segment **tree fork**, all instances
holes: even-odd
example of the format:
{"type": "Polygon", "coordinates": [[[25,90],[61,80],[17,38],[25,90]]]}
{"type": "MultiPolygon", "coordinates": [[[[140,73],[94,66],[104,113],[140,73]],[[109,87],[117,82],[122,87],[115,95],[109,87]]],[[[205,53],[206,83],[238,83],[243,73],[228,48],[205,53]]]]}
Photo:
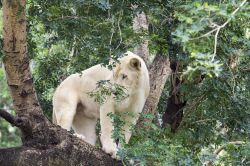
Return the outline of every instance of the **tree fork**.
{"type": "Polygon", "coordinates": [[[21,129],[23,137],[22,135],[23,147],[0,149],[0,165],[3,166],[19,165],[22,166],[30,165],[59,166],[66,166],[73,165],[71,166],[84,165],[122,165],[120,161],[113,160],[112,158],[101,150],[94,147],[90,145],[78,138],[68,133],[66,130],[62,129],[58,126],[50,127],[48,130],[45,126],[45,131],[39,130],[41,137],[45,137],[47,139],[42,139],[37,137],[38,134],[34,134],[30,122],[27,118],[23,117],[15,117],[6,111],[0,108],[0,116],[13,125],[21,129]]]}
{"type": "Polygon", "coordinates": [[[4,118],[7,121],[12,125],[21,129],[22,133],[28,133],[30,135],[32,133],[32,129],[28,119],[24,117],[18,117],[16,118],[5,110],[4,109],[0,109],[0,117],[4,118]]]}

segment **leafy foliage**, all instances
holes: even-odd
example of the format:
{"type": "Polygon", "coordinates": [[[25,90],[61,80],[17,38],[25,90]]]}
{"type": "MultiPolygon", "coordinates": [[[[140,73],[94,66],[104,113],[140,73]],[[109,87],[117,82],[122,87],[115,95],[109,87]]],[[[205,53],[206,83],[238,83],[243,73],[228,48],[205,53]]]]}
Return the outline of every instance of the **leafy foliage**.
{"type": "Polygon", "coordinates": [[[115,83],[111,83],[110,80],[102,80],[97,82],[97,86],[95,90],[91,92],[88,93],[90,97],[94,98],[95,102],[96,102],[102,105],[104,103],[105,103],[108,96],[112,96],[115,102],[119,103],[120,102],[128,97],[127,90],[126,88],[120,85],[115,83]]]}
{"type": "MultiPolygon", "coordinates": [[[[28,18],[29,22],[28,33],[29,54],[37,92],[44,111],[49,118],[52,111],[51,101],[53,93],[58,84],[70,74],[81,71],[95,64],[100,63],[107,65],[110,58],[117,58],[126,50],[132,50],[141,40],[148,39],[151,56],[159,52],[179,61],[182,65],[184,70],[180,78],[183,82],[180,88],[183,100],[187,101],[187,105],[184,109],[184,117],[176,134],[171,133],[168,127],[164,129],[153,123],[145,124],[145,128],[135,129],[134,134],[129,144],[119,152],[124,164],[129,165],[129,160],[133,160],[134,164],[147,165],[203,165],[210,162],[216,165],[249,165],[250,161],[249,139],[250,135],[250,71],[250,49],[249,32],[250,26],[249,17],[250,9],[249,2],[244,0],[240,1],[230,0],[219,1],[211,0],[169,0],[131,1],[127,0],[117,1],[96,0],[86,1],[81,0],[73,1],[53,1],[29,0],[28,5],[28,18]],[[149,24],[149,31],[134,34],[132,26],[132,22],[135,12],[145,11],[149,24]],[[225,147],[219,154],[213,153],[221,147],[225,147]],[[241,141],[243,144],[230,144],[234,141],[241,141]]],[[[103,94],[115,93],[112,84],[100,85],[106,91],[94,91],[91,96],[99,98],[99,102],[105,101],[103,94]]],[[[158,107],[159,116],[165,110],[170,86],[168,81],[158,107]]],[[[1,106],[10,105],[10,100],[4,100],[7,93],[6,86],[1,86],[5,81],[0,73],[1,106]]],[[[115,116],[110,115],[117,124],[116,128],[122,130],[123,121],[115,116]]],[[[119,96],[123,96],[119,101],[123,100],[124,95],[122,88],[118,87],[119,96]]],[[[1,123],[1,129],[7,129],[6,125],[1,123]]],[[[121,137],[117,131],[113,136],[121,137]]]]}

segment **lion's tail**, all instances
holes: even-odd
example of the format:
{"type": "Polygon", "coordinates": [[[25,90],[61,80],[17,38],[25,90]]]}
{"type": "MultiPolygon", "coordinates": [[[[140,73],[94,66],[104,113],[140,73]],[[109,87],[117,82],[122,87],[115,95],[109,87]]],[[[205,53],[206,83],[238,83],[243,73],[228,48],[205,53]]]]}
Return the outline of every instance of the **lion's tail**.
{"type": "Polygon", "coordinates": [[[52,122],[55,124],[57,124],[56,116],[55,113],[55,109],[53,108],[52,118],[52,122]]]}

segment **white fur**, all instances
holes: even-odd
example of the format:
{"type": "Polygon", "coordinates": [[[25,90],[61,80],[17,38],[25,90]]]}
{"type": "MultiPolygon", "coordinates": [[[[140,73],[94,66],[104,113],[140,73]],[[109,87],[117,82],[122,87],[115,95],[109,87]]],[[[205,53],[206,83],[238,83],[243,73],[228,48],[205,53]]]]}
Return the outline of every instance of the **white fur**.
{"type": "MultiPolygon", "coordinates": [[[[76,134],[78,136],[94,146],[96,142],[96,133],[95,128],[97,119],[100,117],[101,131],[101,137],[102,148],[105,152],[111,154],[114,158],[116,155],[117,147],[114,141],[111,137],[113,128],[111,121],[111,119],[106,115],[111,112],[132,112],[138,115],[142,110],[149,93],[149,87],[150,89],[148,71],[144,62],[140,57],[128,51],[125,56],[119,59],[120,63],[117,63],[115,68],[112,71],[100,65],[97,65],[85,70],[80,74],[73,74],[63,81],[56,90],[53,99],[53,122],[68,130],[72,127],[76,134]],[[88,94],[88,92],[92,92],[96,87],[96,83],[101,80],[109,80],[112,82],[125,86],[128,91],[128,97],[119,103],[115,102],[112,96],[109,96],[105,103],[102,106],[95,102],[88,94]],[[131,59],[133,59],[136,58],[140,63],[136,63],[135,66],[131,65],[131,59]],[[127,79],[122,79],[123,74],[127,75],[127,79]]],[[[127,144],[131,136],[130,125],[125,125],[124,129],[125,140],[127,144]]],[[[135,124],[139,116],[134,117],[124,117],[124,120],[130,124],[135,124]]]]}

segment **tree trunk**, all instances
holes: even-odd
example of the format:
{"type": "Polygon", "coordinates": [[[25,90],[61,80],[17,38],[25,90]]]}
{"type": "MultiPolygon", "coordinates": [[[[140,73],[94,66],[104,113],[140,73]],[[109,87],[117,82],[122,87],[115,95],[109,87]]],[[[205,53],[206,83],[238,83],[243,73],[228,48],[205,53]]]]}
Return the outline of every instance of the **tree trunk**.
{"type": "MultiPolygon", "coordinates": [[[[150,114],[154,115],[161,96],[161,94],[165,84],[171,73],[170,64],[168,57],[160,54],[157,54],[152,64],[151,65],[149,72],[150,74],[150,92],[149,96],[146,101],[145,106],[144,104],[143,114],[150,114]]],[[[137,124],[137,127],[139,127],[143,125],[143,123],[151,122],[153,120],[141,117],[140,118],[137,124]]]]}
{"type": "MultiPolygon", "coordinates": [[[[145,114],[155,114],[156,109],[160,98],[162,93],[162,91],[167,80],[171,73],[170,64],[169,59],[165,56],[158,53],[155,58],[152,64],[150,66],[149,63],[149,55],[148,42],[149,41],[145,40],[135,48],[134,52],[141,57],[142,57],[146,64],[149,69],[150,81],[150,93],[147,99],[142,113],[145,114]]],[[[148,24],[146,15],[144,12],[140,12],[142,13],[137,12],[133,20],[133,28],[135,32],[136,33],[140,31],[141,30],[148,31],[148,24]]],[[[141,127],[145,122],[151,122],[152,119],[148,119],[141,117],[140,118],[137,123],[137,127],[141,127]]],[[[136,5],[135,8],[137,8],[136,5]]]]}
{"type": "MultiPolygon", "coordinates": [[[[141,30],[148,31],[148,24],[147,20],[146,15],[144,12],[138,13],[140,12],[137,12],[133,20],[133,31],[134,29],[135,33],[137,33],[141,30]]],[[[140,56],[144,60],[147,67],[148,67],[149,63],[149,57],[148,42],[146,39],[145,41],[141,41],[143,42],[141,43],[134,49],[134,53],[140,56]]]]}
{"type": "MultiPolygon", "coordinates": [[[[171,89],[169,93],[169,97],[167,100],[167,106],[165,112],[163,113],[162,120],[163,123],[162,126],[165,127],[169,124],[171,129],[171,132],[175,133],[181,122],[183,117],[183,109],[187,102],[182,100],[183,96],[183,94],[181,94],[180,89],[182,82],[180,79],[180,73],[182,73],[182,68],[180,65],[181,62],[176,61],[178,60],[173,60],[170,62],[171,64],[172,75],[171,80],[171,89]]],[[[177,44],[174,48],[178,48],[177,44]]]]}
{"type": "Polygon", "coordinates": [[[174,134],[176,131],[180,124],[182,120],[183,116],[183,109],[186,104],[187,101],[184,101],[184,95],[180,90],[181,84],[184,82],[180,78],[183,71],[184,66],[182,61],[178,59],[178,55],[185,55],[185,53],[183,50],[182,46],[178,43],[174,42],[173,39],[172,32],[176,30],[176,26],[178,25],[178,20],[174,19],[173,13],[175,13],[175,6],[171,5],[170,4],[167,8],[169,13],[168,18],[166,22],[166,26],[168,27],[168,31],[166,35],[169,55],[171,72],[171,88],[169,93],[169,97],[166,99],[167,103],[165,111],[163,114],[162,121],[163,122],[162,126],[165,127],[169,124],[170,124],[171,130],[174,134]]]}
{"type": "Polygon", "coordinates": [[[3,0],[3,6],[4,28],[3,32],[4,40],[3,50],[5,55],[3,60],[5,68],[8,85],[13,99],[14,108],[17,114],[17,117],[13,117],[2,110],[0,111],[0,115],[15,126],[19,127],[22,132],[22,139],[23,147],[0,149],[0,165],[3,166],[19,165],[17,166],[28,165],[60,166],[67,165],[116,165],[120,165],[120,162],[113,160],[110,156],[103,152],[79,139],[60,127],[53,124],[43,115],[43,112],[39,104],[33,84],[32,77],[29,66],[29,60],[27,54],[26,29],[26,17],[25,12],[26,0],[3,0]]]}
{"type": "Polygon", "coordinates": [[[32,77],[29,68],[29,60],[27,56],[26,28],[26,21],[25,10],[21,10],[25,5],[26,2],[23,0],[16,1],[18,0],[9,1],[5,0],[3,2],[3,20],[4,28],[3,26],[4,45],[3,47],[5,56],[3,60],[4,62],[5,69],[7,80],[14,103],[14,108],[19,116],[26,114],[32,113],[41,114],[42,112],[38,102],[36,94],[34,89],[32,85],[32,77]]]}

